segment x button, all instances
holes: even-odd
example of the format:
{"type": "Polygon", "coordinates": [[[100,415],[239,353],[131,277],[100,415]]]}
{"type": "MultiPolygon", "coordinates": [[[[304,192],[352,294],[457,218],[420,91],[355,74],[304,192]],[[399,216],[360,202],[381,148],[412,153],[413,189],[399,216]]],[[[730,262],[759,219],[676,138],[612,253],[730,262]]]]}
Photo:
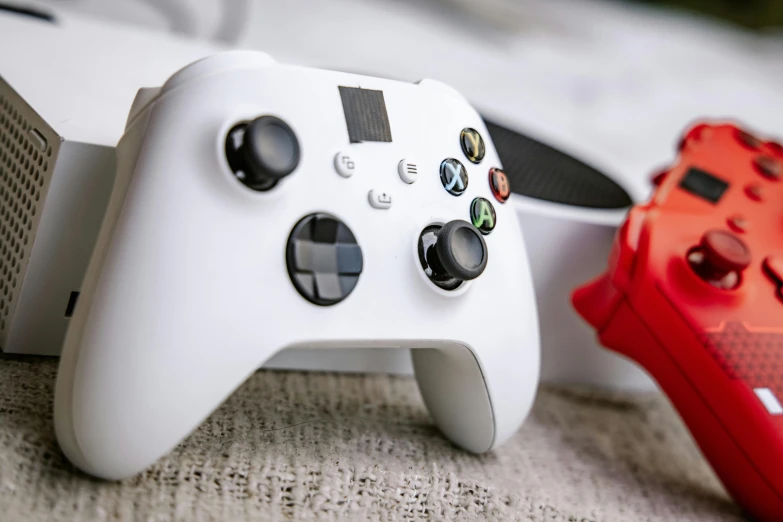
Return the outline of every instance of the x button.
{"type": "Polygon", "coordinates": [[[440,175],[441,181],[444,187],[451,195],[460,196],[466,190],[468,183],[468,176],[466,170],[460,161],[452,158],[448,158],[441,163],[440,170],[440,175]]]}

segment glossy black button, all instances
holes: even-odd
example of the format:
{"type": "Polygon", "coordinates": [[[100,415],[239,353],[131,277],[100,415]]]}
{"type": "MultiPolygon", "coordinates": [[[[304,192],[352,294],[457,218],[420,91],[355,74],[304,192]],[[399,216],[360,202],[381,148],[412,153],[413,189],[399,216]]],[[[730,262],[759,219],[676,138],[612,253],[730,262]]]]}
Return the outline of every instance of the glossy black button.
{"type": "Polygon", "coordinates": [[[765,155],[754,157],[753,163],[755,170],[767,178],[773,180],[779,180],[783,175],[783,162],[773,157],[765,155]]]}
{"type": "Polygon", "coordinates": [[[471,204],[470,211],[471,219],[473,226],[477,228],[482,234],[487,235],[493,230],[496,224],[496,212],[490,201],[484,198],[479,197],[474,199],[471,204]]]}
{"type": "Polygon", "coordinates": [[[336,217],[323,213],[309,214],[297,223],[289,237],[286,252],[286,261],[290,278],[298,292],[307,300],[317,305],[326,306],[338,303],[347,297],[355,288],[363,268],[363,257],[361,249],[350,229],[336,217]]]}
{"type": "Polygon", "coordinates": [[[448,290],[453,290],[459,287],[463,282],[477,278],[481,275],[486,267],[488,256],[487,246],[480,232],[468,222],[461,220],[455,220],[443,225],[432,225],[424,229],[419,238],[419,258],[423,269],[432,282],[441,288],[448,290]]]}
{"type": "Polygon", "coordinates": [[[465,167],[457,160],[452,158],[448,158],[441,163],[440,168],[440,175],[441,181],[445,189],[451,194],[455,196],[459,196],[467,189],[468,183],[468,176],[465,167]]]}
{"type": "Polygon", "coordinates": [[[504,171],[498,168],[491,168],[489,172],[489,182],[491,191],[496,200],[504,204],[508,199],[511,193],[509,180],[504,171]]]}
{"type": "Polygon", "coordinates": [[[460,142],[464,153],[468,160],[477,164],[485,157],[485,145],[482,137],[474,128],[466,128],[461,131],[460,138],[460,142]]]}
{"type": "Polygon", "coordinates": [[[742,145],[751,150],[759,150],[763,144],[763,143],[760,139],[744,130],[739,129],[735,129],[734,134],[735,139],[742,145]]]}
{"type": "Polygon", "coordinates": [[[226,156],[229,166],[239,181],[254,190],[263,191],[273,188],[279,180],[293,172],[300,162],[300,150],[298,140],[292,129],[281,119],[271,116],[262,116],[250,122],[237,125],[229,131],[226,141],[226,156]]]}

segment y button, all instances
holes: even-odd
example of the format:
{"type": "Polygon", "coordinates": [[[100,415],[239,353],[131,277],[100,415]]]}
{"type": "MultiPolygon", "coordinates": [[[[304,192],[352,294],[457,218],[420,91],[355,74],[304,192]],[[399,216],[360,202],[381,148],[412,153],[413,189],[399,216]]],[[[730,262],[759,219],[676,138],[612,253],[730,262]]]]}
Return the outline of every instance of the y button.
{"type": "Polygon", "coordinates": [[[474,128],[464,128],[460,135],[460,142],[465,156],[473,163],[479,164],[485,154],[485,144],[480,134],[474,128]]]}

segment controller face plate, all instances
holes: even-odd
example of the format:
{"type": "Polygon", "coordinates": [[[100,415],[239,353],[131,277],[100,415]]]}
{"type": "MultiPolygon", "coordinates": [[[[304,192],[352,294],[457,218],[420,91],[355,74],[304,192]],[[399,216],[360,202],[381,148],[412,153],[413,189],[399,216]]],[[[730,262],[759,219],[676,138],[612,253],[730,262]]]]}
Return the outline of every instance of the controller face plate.
{"type": "Polygon", "coordinates": [[[783,306],[783,274],[778,269],[783,258],[783,152],[777,143],[762,141],[732,125],[701,125],[693,127],[681,141],[677,163],[656,178],[657,189],[649,203],[632,208],[617,237],[607,272],[574,292],[573,302],[578,312],[597,329],[602,344],[637,361],[653,375],[683,416],[704,453],[729,491],[748,511],[763,520],[776,520],[783,515],[783,306]]]}
{"type": "Polygon", "coordinates": [[[59,442],[69,459],[86,472],[113,480],[139,473],[178,443],[270,356],[286,348],[410,348],[419,388],[436,426],[457,445],[478,454],[500,444],[516,431],[530,410],[538,382],[539,354],[538,324],[525,244],[513,208],[492,191],[489,169],[502,167],[480,116],[459,94],[441,83],[425,80],[417,84],[276,64],[260,53],[228,52],[198,62],[177,73],[158,91],[142,93],[118,148],[118,180],[62,357],[55,398],[55,422],[59,442]],[[453,273],[476,258],[486,262],[449,290],[435,285],[420,264],[419,239],[425,228],[459,221],[472,228],[471,202],[485,200],[474,235],[454,234],[454,249],[436,249],[453,273]],[[237,132],[238,124],[273,117],[283,122],[273,134],[237,132]],[[275,155],[244,167],[245,153],[264,155],[270,149],[275,155]],[[249,138],[256,147],[243,148],[249,138]]]}

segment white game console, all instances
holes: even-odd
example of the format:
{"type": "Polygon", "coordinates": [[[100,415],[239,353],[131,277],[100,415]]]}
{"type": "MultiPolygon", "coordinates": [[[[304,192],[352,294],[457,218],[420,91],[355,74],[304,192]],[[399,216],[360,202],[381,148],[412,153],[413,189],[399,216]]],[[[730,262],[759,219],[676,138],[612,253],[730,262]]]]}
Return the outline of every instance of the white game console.
{"type": "Polygon", "coordinates": [[[633,184],[625,177],[616,174],[612,176],[560,150],[551,147],[514,129],[512,124],[487,121],[488,130],[505,168],[511,192],[509,203],[514,207],[525,235],[539,316],[542,347],[542,381],[573,382],[603,387],[607,385],[640,391],[652,389],[654,385],[643,371],[630,361],[609,353],[599,345],[587,324],[578,316],[570,302],[570,294],[581,281],[589,279],[605,266],[616,232],[636,198],[633,184]]]}
{"type": "Polygon", "coordinates": [[[458,446],[475,453],[489,451],[513,435],[530,411],[538,384],[540,348],[534,294],[522,231],[508,196],[500,162],[480,115],[456,91],[439,82],[424,80],[415,84],[279,64],[263,53],[234,51],[203,59],[174,74],[161,88],[140,90],[117,150],[117,181],[61,358],[55,398],[55,422],[59,443],[69,459],[86,473],[118,480],[141,472],[176,445],[273,354],[287,348],[327,349],[337,347],[410,350],[420,392],[437,427],[458,446]]]}
{"type": "Polygon", "coordinates": [[[115,170],[115,145],[122,135],[129,108],[140,86],[160,83],[182,66],[216,51],[216,47],[145,30],[112,25],[71,14],[67,15],[44,9],[34,9],[29,13],[0,10],[0,109],[0,349],[7,353],[59,355],[69,319],[77,305],[82,283],[112,189],[115,170]]]}

